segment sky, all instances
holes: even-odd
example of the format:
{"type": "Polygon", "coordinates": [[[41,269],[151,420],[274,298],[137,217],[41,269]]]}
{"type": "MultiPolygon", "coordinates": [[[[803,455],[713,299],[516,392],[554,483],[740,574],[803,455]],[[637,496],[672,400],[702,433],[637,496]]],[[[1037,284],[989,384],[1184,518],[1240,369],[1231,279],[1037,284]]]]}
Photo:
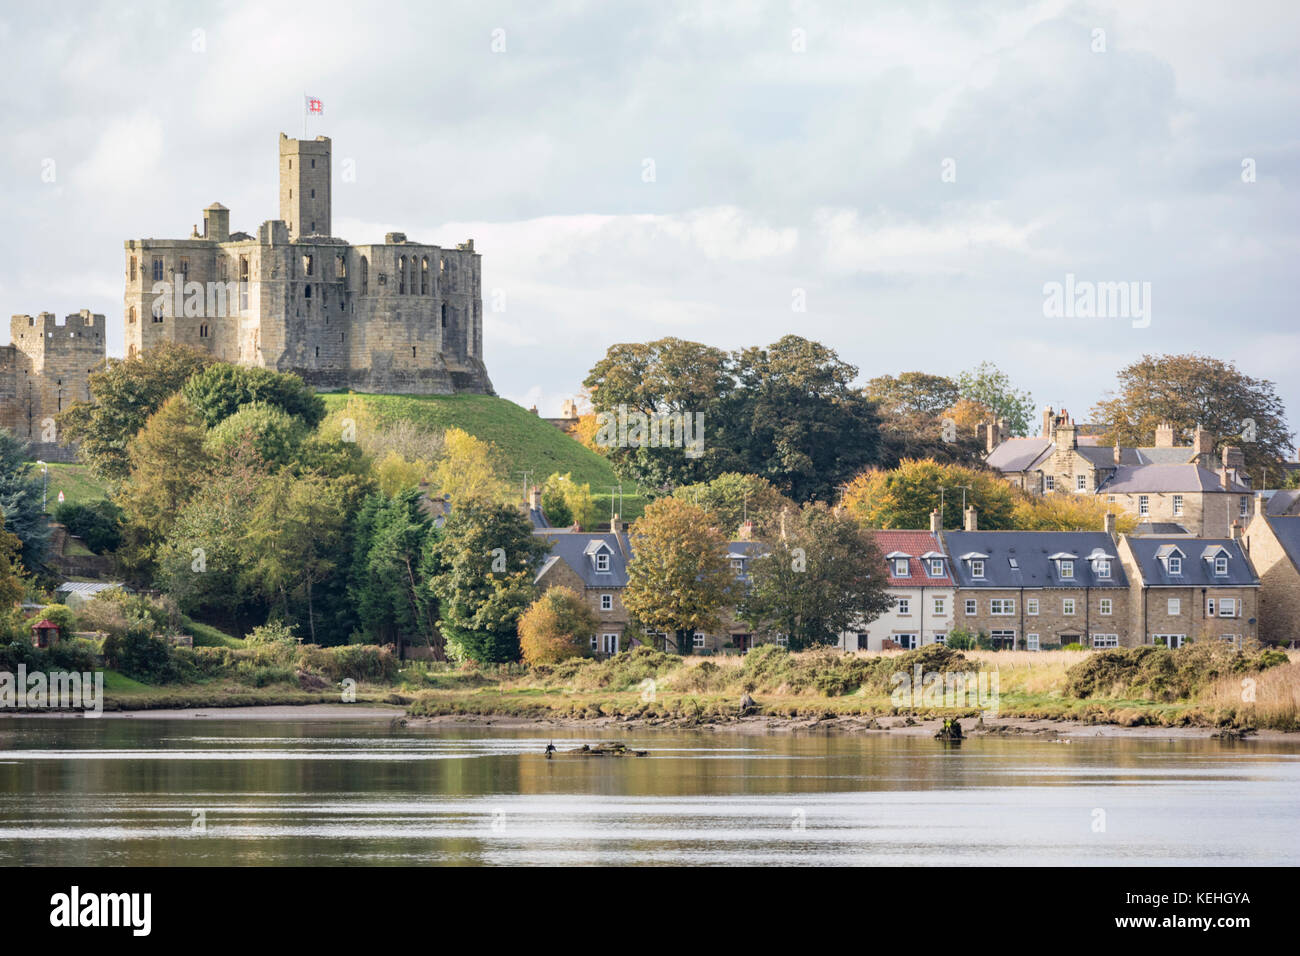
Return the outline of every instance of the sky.
{"type": "Polygon", "coordinates": [[[325,104],[306,132],[334,140],[334,234],[354,242],[380,242],[389,230],[448,247],[471,237],[482,256],[486,363],[498,394],[554,415],[610,344],[677,336],[729,349],[768,344],[791,332],[823,342],[868,377],[914,370],[951,375],[992,360],[1041,406],[1067,407],[1079,421],[1142,354],[1208,352],[1278,385],[1294,429],[1300,422],[1300,335],[1294,303],[1300,205],[1285,184],[1300,171],[1300,5],[1293,2],[768,2],[349,2],[118,3],[7,6],[0,11],[0,48],[10,79],[0,90],[5,148],[0,153],[0,302],[6,314],[92,310],[108,316],[110,354],[123,354],[124,239],[186,237],[213,200],[231,208],[231,229],[249,231],[278,214],[277,135],[302,135],[304,93],[325,104]],[[1075,294],[1094,283],[1134,283],[1144,315],[1051,309],[1047,289],[1068,279],[1075,294]]]}

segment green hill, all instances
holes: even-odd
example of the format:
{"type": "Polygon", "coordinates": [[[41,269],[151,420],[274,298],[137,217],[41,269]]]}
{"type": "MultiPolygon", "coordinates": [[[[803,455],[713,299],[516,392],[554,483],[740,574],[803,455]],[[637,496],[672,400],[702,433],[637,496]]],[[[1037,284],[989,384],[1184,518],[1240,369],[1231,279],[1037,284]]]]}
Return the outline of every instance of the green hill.
{"type": "MultiPolygon", "coordinates": [[[[480,439],[494,444],[508,462],[509,474],[505,476],[523,492],[523,471],[530,471],[529,481],[540,482],[553,473],[570,473],[575,481],[589,484],[605,515],[609,514],[612,489],[621,482],[607,461],[538,416],[508,400],[484,395],[421,396],[347,393],[327,393],[322,395],[331,411],[341,407],[352,397],[364,400],[380,422],[406,420],[436,429],[458,427],[480,439]]],[[[631,483],[624,483],[622,514],[627,521],[640,516],[645,503],[631,483]]]]}

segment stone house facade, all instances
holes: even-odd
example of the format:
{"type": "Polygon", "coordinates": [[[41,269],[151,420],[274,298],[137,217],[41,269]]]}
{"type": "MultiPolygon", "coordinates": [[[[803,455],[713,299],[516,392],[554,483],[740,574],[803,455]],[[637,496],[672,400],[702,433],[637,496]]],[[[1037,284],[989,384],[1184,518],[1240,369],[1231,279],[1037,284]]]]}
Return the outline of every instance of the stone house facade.
{"type": "Polygon", "coordinates": [[[973,509],[968,509],[964,531],[947,531],[941,535],[952,566],[956,586],[954,628],[988,636],[998,648],[1040,650],[1074,644],[1100,648],[1130,645],[1129,583],[1119,558],[1117,542],[1109,531],[1091,532],[1009,531],[978,532],[973,509]]]}
{"type": "Polygon", "coordinates": [[[934,513],[931,531],[883,530],[870,532],[886,562],[888,591],[894,602],[892,607],[876,618],[840,635],[839,647],[846,651],[896,649],[912,649],[934,643],[943,643],[954,622],[955,608],[955,584],[938,531],[939,515],[934,513]]]}
{"type": "Polygon", "coordinates": [[[1289,642],[1293,648],[1300,642],[1300,514],[1271,515],[1266,512],[1263,497],[1256,499],[1254,514],[1244,529],[1242,540],[1248,556],[1260,579],[1258,636],[1261,641],[1274,644],[1289,642]]]}
{"type": "Polygon", "coordinates": [[[1260,580],[1239,539],[1183,536],[1124,536],[1120,542],[1120,557],[1131,584],[1129,607],[1132,633],[1137,644],[1177,647],[1188,641],[1225,639],[1240,646],[1244,641],[1259,638],[1258,627],[1260,580]]]}

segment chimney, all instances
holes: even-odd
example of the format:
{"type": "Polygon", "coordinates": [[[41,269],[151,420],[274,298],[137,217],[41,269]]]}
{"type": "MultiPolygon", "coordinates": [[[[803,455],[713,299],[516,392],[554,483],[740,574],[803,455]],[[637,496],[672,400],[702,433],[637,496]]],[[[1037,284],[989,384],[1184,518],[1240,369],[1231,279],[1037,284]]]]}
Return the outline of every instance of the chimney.
{"type": "Polygon", "coordinates": [[[978,530],[977,519],[977,509],[973,506],[969,506],[965,509],[964,516],[964,530],[968,532],[974,532],[978,530]]]}
{"type": "Polygon", "coordinates": [[[1103,526],[1104,532],[1114,540],[1117,535],[1117,519],[1114,512],[1108,512],[1104,515],[1103,526]]]}
{"type": "Polygon", "coordinates": [[[1238,446],[1224,446],[1222,453],[1222,462],[1226,470],[1230,468],[1237,472],[1245,469],[1245,459],[1243,450],[1238,446]]]}
{"type": "Polygon", "coordinates": [[[990,453],[1001,443],[1001,432],[1000,421],[985,423],[986,453],[990,453]]]}
{"type": "Polygon", "coordinates": [[[936,535],[942,531],[942,516],[938,509],[933,509],[930,514],[930,532],[936,535]]]}
{"type": "Polygon", "coordinates": [[[1174,430],[1172,424],[1168,423],[1162,423],[1155,428],[1155,447],[1168,448],[1174,447],[1174,430]]]}
{"type": "Polygon", "coordinates": [[[1231,482],[1231,475],[1229,469],[1225,466],[1219,471],[1221,486],[1224,491],[1230,490],[1231,482]]]}
{"type": "Polygon", "coordinates": [[[225,242],[229,240],[229,210],[217,201],[203,210],[204,220],[203,234],[205,238],[219,242],[225,242]]]}
{"type": "Polygon", "coordinates": [[[740,526],[738,533],[739,540],[745,541],[749,541],[753,539],[754,522],[751,520],[745,520],[740,526]]]}
{"type": "Polygon", "coordinates": [[[1073,449],[1077,448],[1077,427],[1066,410],[1062,409],[1059,419],[1060,423],[1056,430],[1056,442],[1058,449],[1064,448],[1073,449]]]}
{"type": "Polygon", "coordinates": [[[1256,494],[1254,497],[1254,507],[1253,512],[1256,517],[1263,517],[1266,513],[1266,500],[1263,494],[1256,494]]]}
{"type": "Polygon", "coordinates": [[[1199,459],[1197,463],[1202,467],[1209,469],[1213,467],[1214,440],[1211,434],[1198,424],[1193,439],[1193,448],[1195,456],[1199,459]]]}
{"type": "Polygon", "coordinates": [[[1050,440],[1053,438],[1053,421],[1054,411],[1051,405],[1047,405],[1042,413],[1042,436],[1050,440]]]}
{"type": "Polygon", "coordinates": [[[1122,453],[1121,451],[1121,447],[1117,439],[1114,446],[1113,455],[1114,463],[1118,466],[1121,462],[1122,453]]]}
{"type": "Polygon", "coordinates": [[[540,511],[542,508],[542,489],[535,485],[530,488],[529,497],[529,505],[530,509],[540,511]]]}
{"type": "Polygon", "coordinates": [[[616,514],[612,516],[610,527],[610,531],[617,535],[621,530],[620,516],[616,514]]]}
{"type": "Polygon", "coordinates": [[[1241,542],[1243,537],[1243,527],[1241,522],[1239,519],[1233,521],[1231,528],[1231,537],[1233,541],[1241,542]]]}

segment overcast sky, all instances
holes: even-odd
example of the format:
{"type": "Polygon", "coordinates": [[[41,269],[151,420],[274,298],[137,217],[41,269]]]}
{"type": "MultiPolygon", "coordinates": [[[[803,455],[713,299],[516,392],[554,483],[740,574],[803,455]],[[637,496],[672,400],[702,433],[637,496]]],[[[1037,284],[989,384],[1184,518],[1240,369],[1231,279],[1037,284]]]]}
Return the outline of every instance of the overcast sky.
{"type": "Polygon", "coordinates": [[[868,377],[914,369],[953,375],[988,358],[1043,404],[1065,405],[1081,419],[1123,366],[1146,352],[1210,351],[1278,384],[1295,427],[1300,416],[1296,193],[1285,188],[1300,166],[1300,4],[1256,2],[647,3],[569,2],[157,4],[122,0],[106,5],[8,5],[0,13],[4,129],[0,295],[5,314],[91,309],[109,316],[110,354],[122,354],[123,239],[186,237],[212,200],[230,206],[232,228],[250,231],[277,214],[277,134],[301,135],[303,93],[322,98],[326,113],[307,128],[334,138],[334,233],[353,242],[380,242],[387,230],[448,246],[472,236],[482,254],[486,361],[499,394],[554,414],[609,344],[677,335],[730,349],[769,343],[792,331],[825,342],[868,377]],[[1124,318],[1045,318],[1045,283],[1076,281],[1151,283],[1149,324],[1124,318]]]}

